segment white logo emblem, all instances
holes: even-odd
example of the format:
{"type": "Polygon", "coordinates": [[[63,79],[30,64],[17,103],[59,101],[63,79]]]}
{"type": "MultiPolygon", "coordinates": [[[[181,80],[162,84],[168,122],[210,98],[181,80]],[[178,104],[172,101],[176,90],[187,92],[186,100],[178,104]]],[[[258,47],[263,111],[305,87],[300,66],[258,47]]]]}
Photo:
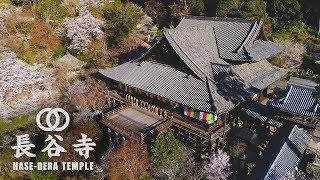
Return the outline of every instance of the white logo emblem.
{"type": "Polygon", "coordinates": [[[64,109],[60,108],[53,108],[55,109],[49,108],[44,108],[37,114],[36,118],[36,122],[39,128],[43,130],[44,131],[62,131],[65,129],[66,129],[70,122],[70,118],[69,115],[64,109]],[[45,112],[49,112],[48,113],[46,117],[46,123],[48,127],[43,126],[41,123],[41,117],[45,112]],[[59,127],[58,127],[60,123],[60,119],[59,112],[63,114],[65,117],[65,123],[63,126],[59,127]],[[55,121],[53,125],[51,122],[51,116],[54,115],[55,117],[55,121]]]}

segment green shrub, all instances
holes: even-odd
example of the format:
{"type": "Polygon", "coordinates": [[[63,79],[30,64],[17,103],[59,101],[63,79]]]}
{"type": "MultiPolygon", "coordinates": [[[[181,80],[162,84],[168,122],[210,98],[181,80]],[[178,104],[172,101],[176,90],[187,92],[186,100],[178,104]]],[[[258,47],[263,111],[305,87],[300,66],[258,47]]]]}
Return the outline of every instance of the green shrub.
{"type": "Polygon", "coordinates": [[[25,128],[28,124],[35,124],[35,122],[33,121],[28,121],[29,117],[28,115],[23,115],[25,116],[15,117],[10,118],[10,122],[6,123],[6,121],[5,123],[2,117],[0,117],[0,141],[2,141],[4,136],[6,135],[15,136],[15,133],[17,129],[25,128]]]}
{"type": "MultiPolygon", "coordinates": [[[[59,179],[61,172],[62,171],[53,170],[49,171],[33,169],[31,179],[34,180],[46,179],[47,180],[54,180],[59,179]]],[[[45,153],[41,153],[37,156],[36,161],[37,162],[52,162],[52,159],[48,157],[49,156],[45,153]]]]}
{"type": "Polygon", "coordinates": [[[228,153],[230,157],[235,158],[240,158],[245,152],[247,147],[246,143],[241,140],[238,140],[234,142],[228,149],[228,153]]]}
{"type": "Polygon", "coordinates": [[[267,34],[267,38],[272,41],[278,40],[279,41],[284,42],[290,39],[292,35],[292,33],[291,32],[281,31],[282,32],[278,32],[267,34]]]}
{"type": "Polygon", "coordinates": [[[276,56],[274,56],[267,59],[272,65],[280,67],[284,67],[284,65],[286,58],[280,55],[276,56]]]}
{"type": "Polygon", "coordinates": [[[59,58],[65,55],[67,51],[68,50],[64,47],[59,47],[55,49],[54,49],[52,53],[52,57],[56,59],[57,58],[59,58]]]}
{"type": "Polygon", "coordinates": [[[23,0],[11,0],[11,3],[15,6],[21,6],[23,4],[23,0]]]}

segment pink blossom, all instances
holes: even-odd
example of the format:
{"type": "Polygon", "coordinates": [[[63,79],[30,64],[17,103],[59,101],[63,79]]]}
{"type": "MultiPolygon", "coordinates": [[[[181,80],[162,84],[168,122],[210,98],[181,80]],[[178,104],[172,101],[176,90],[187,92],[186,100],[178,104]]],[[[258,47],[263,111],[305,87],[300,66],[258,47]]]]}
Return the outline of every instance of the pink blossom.
{"type": "Polygon", "coordinates": [[[227,180],[228,176],[230,176],[232,172],[231,173],[229,159],[230,159],[226,152],[221,151],[223,150],[218,149],[218,152],[213,154],[210,159],[210,161],[204,168],[205,172],[208,174],[207,178],[211,180],[227,180]]]}
{"type": "Polygon", "coordinates": [[[63,23],[62,25],[66,30],[66,37],[71,41],[69,47],[67,48],[72,49],[78,50],[81,52],[85,52],[93,39],[103,39],[104,35],[104,33],[100,28],[104,25],[103,21],[99,19],[94,17],[87,11],[87,12],[83,14],[80,16],[73,18],[66,18],[63,23]]]}

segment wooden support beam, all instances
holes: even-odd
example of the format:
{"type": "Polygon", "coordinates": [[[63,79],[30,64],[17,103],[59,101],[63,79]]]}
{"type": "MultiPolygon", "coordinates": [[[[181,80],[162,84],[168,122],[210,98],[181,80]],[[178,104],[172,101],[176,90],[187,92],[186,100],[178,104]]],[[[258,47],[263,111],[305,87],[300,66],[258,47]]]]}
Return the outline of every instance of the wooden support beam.
{"type": "Polygon", "coordinates": [[[223,124],[224,122],[223,133],[223,149],[225,146],[225,142],[226,144],[225,140],[226,128],[226,124],[228,113],[225,113],[224,115],[224,119],[223,122],[224,120],[223,124]]]}

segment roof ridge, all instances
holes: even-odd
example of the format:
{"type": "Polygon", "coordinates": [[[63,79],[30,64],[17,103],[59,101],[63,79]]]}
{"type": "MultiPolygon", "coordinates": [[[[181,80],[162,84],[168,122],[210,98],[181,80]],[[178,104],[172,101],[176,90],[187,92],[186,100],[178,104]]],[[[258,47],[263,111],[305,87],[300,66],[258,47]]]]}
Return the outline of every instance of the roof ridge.
{"type": "MultiPolygon", "coordinates": [[[[179,48],[181,53],[183,53],[183,55],[189,59],[189,63],[190,61],[203,76],[204,74],[204,77],[200,77],[199,75],[190,68],[197,76],[199,76],[199,78],[205,80],[202,78],[208,78],[210,81],[215,82],[211,77],[207,77],[209,76],[196,64],[189,58],[181,48],[182,47],[177,46],[177,48],[179,48]]],[[[170,44],[170,41],[173,41],[176,45],[177,44],[173,37],[172,37],[170,33],[168,33],[168,29],[164,29],[164,33],[167,38],[170,44]],[[170,38],[170,40],[168,38],[166,35],[168,35],[170,38]]],[[[174,48],[172,45],[171,46],[174,48]]]]}
{"type": "Polygon", "coordinates": [[[202,26],[193,26],[181,28],[174,28],[172,29],[168,28],[164,28],[165,30],[170,31],[183,31],[198,30],[203,30],[214,29],[214,26],[212,25],[204,25],[202,26]]]}
{"type": "Polygon", "coordinates": [[[202,20],[213,21],[217,21],[234,22],[248,22],[253,23],[260,20],[261,19],[257,20],[253,20],[241,18],[237,18],[223,17],[214,17],[200,16],[184,15],[183,17],[182,15],[182,20],[183,18],[188,19],[202,20]]]}
{"type": "Polygon", "coordinates": [[[240,50],[244,48],[245,48],[245,47],[249,42],[251,39],[255,34],[256,33],[254,33],[258,25],[257,21],[256,23],[255,21],[251,28],[250,32],[248,33],[246,37],[243,41],[239,48],[238,47],[237,52],[238,54],[240,50]]]}
{"type": "Polygon", "coordinates": [[[307,91],[315,91],[315,87],[313,87],[305,85],[292,82],[288,82],[288,86],[291,86],[296,89],[299,89],[307,91]]]}

